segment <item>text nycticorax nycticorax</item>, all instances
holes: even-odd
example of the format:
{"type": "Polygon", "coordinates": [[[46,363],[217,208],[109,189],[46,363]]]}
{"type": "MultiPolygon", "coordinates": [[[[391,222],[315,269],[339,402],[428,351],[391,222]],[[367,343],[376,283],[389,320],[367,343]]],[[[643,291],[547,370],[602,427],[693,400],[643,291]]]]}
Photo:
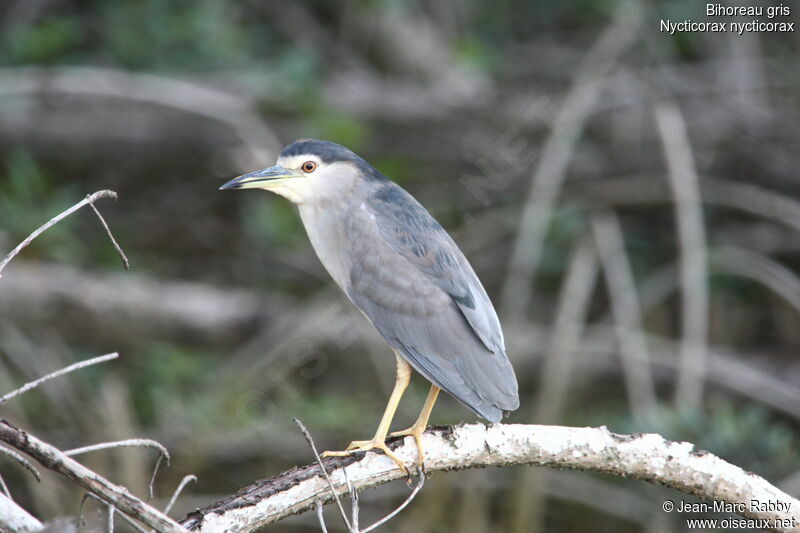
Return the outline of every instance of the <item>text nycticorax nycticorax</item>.
{"type": "Polygon", "coordinates": [[[341,455],[363,450],[380,449],[406,471],[403,462],[386,446],[385,441],[395,410],[409,382],[412,367],[433,384],[417,421],[409,429],[391,434],[414,436],[421,466],[424,459],[421,439],[440,388],[486,419],[495,423],[519,406],[518,389],[515,373],[506,355],[503,336],[495,310],[480,281],[456,244],[430,213],[408,193],[350,150],[332,142],[303,138],[287,146],[280,155],[276,165],[235,178],[220,189],[258,188],[273,191],[298,205],[300,216],[317,255],[336,283],[379,331],[396,353],[397,372],[395,385],[374,437],[368,441],[353,441],[344,452],[325,452],[329,455],[341,455]]]}

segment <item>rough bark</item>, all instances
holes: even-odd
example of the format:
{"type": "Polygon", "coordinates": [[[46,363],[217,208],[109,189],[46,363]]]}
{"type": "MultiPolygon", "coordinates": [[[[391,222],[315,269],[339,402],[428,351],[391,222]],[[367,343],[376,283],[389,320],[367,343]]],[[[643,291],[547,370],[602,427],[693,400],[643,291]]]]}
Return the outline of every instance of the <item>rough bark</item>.
{"type": "MultiPolygon", "coordinates": [[[[433,428],[424,433],[427,471],[444,471],[493,466],[531,465],[594,471],[622,477],[632,477],[660,484],[706,499],[723,501],[734,505],[738,513],[748,518],[769,520],[769,527],[779,531],[800,531],[800,502],[753,473],[748,472],[688,443],[668,441],[656,434],[621,435],[610,432],[605,428],[582,428],[530,425],[466,425],[453,428],[433,428]],[[780,510],[765,508],[770,503],[780,502],[780,510]],[[753,501],[764,504],[764,508],[753,505],[753,501]]],[[[328,504],[334,499],[318,465],[311,464],[258,482],[225,499],[191,513],[181,521],[182,525],[193,531],[252,531],[283,518],[312,509],[318,500],[328,504]]],[[[403,473],[383,454],[370,452],[343,458],[329,458],[322,461],[330,475],[335,489],[340,495],[347,492],[344,470],[352,484],[360,490],[404,477],[403,473]]],[[[416,450],[411,437],[391,440],[390,447],[408,463],[416,460],[416,450]]]]}

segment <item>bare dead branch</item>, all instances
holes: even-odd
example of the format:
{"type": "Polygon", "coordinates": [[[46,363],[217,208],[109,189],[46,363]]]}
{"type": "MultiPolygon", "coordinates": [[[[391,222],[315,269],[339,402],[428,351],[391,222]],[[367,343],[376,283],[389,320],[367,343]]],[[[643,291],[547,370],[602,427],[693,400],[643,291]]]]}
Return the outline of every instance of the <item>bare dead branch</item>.
{"type": "Polygon", "coordinates": [[[156,449],[166,458],[168,465],[170,460],[170,456],[167,449],[163,445],[156,441],[149,439],[128,439],[126,440],[100,443],[78,448],[67,450],[62,453],[68,456],[73,456],[91,452],[113,448],[126,447],[144,447],[156,449]]]}
{"type": "Polygon", "coordinates": [[[33,464],[18,453],[5,447],[0,447],[0,453],[9,457],[21,465],[32,474],[37,481],[41,481],[41,476],[40,474],[33,464]]]}
{"type": "Polygon", "coordinates": [[[127,440],[100,443],[70,450],[65,451],[64,454],[68,456],[72,456],[95,451],[123,447],[147,447],[156,449],[160,452],[153,470],[148,488],[149,492],[148,500],[153,498],[154,492],[153,488],[156,476],[160,466],[162,459],[166,459],[168,467],[171,459],[167,449],[163,445],[156,441],[149,439],[125,439],[127,440]]]}
{"type": "Polygon", "coordinates": [[[411,493],[396,509],[370,526],[360,531],[360,533],[367,533],[376,529],[398,515],[402,510],[406,508],[422,489],[424,485],[426,477],[421,468],[417,467],[418,481],[411,493]]]}
{"type": "MultiPolygon", "coordinates": [[[[0,274],[8,263],[36,238],[48,229],[84,206],[88,204],[92,205],[96,201],[103,198],[108,198],[117,199],[117,193],[110,190],[101,190],[87,196],[82,200],[53,218],[33,232],[0,261],[0,274]]],[[[104,220],[100,217],[103,224],[115,247],[121,254],[121,250],[111,234],[104,220]]],[[[123,260],[127,262],[123,252],[122,254],[123,260]]]]}
{"type": "Polygon", "coordinates": [[[324,520],[323,509],[323,504],[321,500],[317,500],[315,503],[315,509],[319,524],[323,533],[327,533],[327,528],[324,520]]]}
{"type": "Polygon", "coordinates": [[[168,515],[170,511],[176,502],[179,496],[187,484],[191,482],[197,482],[197,476],[189,474],[183,477],[180,483],[172,495],[167,505],[164,510],[164,514],[168,515]]]}
{"type": "Polygon", "coordinates": [[[39,531],[45,527],[41,522],[26,511],[5,495],[0,494],[0,531],[11,533],[25,533],[39,531]]]}
{"type": "Polygon", "coordinates": [[[345,469],[344,475],[349,495],[351,499],[351,512],[353,527],[357,532],[359,528],[359,519],[360,507],[358,491],[351,483],[346,471],[345,469]]]}
{"type": "Polygon", "coordinates": [[[157,474],[161,464],[163,458],[167,457],[167,465],[169,465],[169,455],[160,454],[157,459],[148,486],[148,496],[147,501],[153,499],[154,495],[154,486],[157,474]]]}
{"type": "Polygon", "coordinates": [[[90,203],[91,207],[101,223],[114,247],[120,257],[122,261],[123,266],[125,270],[130,270],[130,266],[129,261],[126,255],[116,240],[104,218],[94,204],[95,203],[90,203]]]}
{"type": "Polygon", "coordinates": [[[310,433],[301,421],[297,418],[293,418],[293,421],[301,431],[312,450],[318,465],[321,470],[328,485],[341,514],[342,517],[349,531],[353,531],[353,527],[350,522],[345,512],[338,494],[333,485],[321,458],[316,449],[316,447],[310,433]]]}
{"type": "Polygon", "coordinates": [[[17,389],[8,393],[0,398],[0,406],[11,399],[41,385],[46,382],[53,379],[83,368],[108,361],[120,357],[117,352],[112,353],[86,360],[73,364],[54,372],[28,383],[17,389]]]}
{"type": "Polygon", "coordinates": [[[9,499],[13,499],[11,495],[10,491],[1,474],[0,477],[0,487],[7,498],[8,497],[9,499]]]}
{"type": "Polygon", "coordinates": [[[88,500],[93,500],[99,503],[100,506],[107,508],[109,517],[113,520],[112,510],[114,507],[107,504],[95,495],[89,492],[83,494],[79,506],[77,521],[79,533],[87,523],[84,517],[84,508],[88,500]]]}
{"type": "MultiPolygon", "coordinates": [[[[427,471],[444,471],[493,466],[532,465],[593,471],[618,476],[631,477],[665,485],[694,496],[738,504],[744,517],[765,519],[775,526],[777,520],[792,520],[800,525],[800,502],[759,477],[706,452],[694,449],[693,444],[667,441],[657,434],[618,435],[603,428],[581,428],[528,425],[474,425],[430,429],[423,436],[427,471]],[[751,507],[750,500],[761,502],[783,502],[789,511],[770,511],[760,507],[751,507]]],[[[312,510],[319,499],[329,503],[334,500],[318,463],[294,469],[241,490],[238,494],[189,514],[181,523],[191,530],[207,532],[224,530],[232,524],[249,531],[294,514],[312,510]]],[[[406,477],[396,464],[381,453],[366,452],[346,457],[335,457],[323,459],[337,493],[344,494],[348,490],[344,475],[345,468],[353,485],[359,490],[406,477]]],[[[413,438],[390,439],[390,446],[398,456],[410,462],[417,455],[413,438]]],[[[775,529],[787,532],[791,529],[782,526],[775,529]]]]}
{"type": "Polygon", "coordinates": [[[0,420],[0,439],[37,460],[41,465],[60,474],[74,482],[106,503],[115,506],[117,510],[162,533],[185,533],[185,529],[165,515],[133,495],[125,488],[114,484],[66,455],[55,447],[16,427],[5,420],[0,420]]]}

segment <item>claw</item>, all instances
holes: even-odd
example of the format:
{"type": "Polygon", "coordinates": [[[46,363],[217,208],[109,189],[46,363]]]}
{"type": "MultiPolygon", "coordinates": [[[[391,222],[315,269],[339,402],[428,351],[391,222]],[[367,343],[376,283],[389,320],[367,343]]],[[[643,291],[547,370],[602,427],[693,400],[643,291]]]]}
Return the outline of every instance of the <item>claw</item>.
{"type": "Polygon", "coordinates": [[[409,471],[402,460],[386,446],[385,442],[371,440],[369,441],[354,441],[343,451],[324,451],[322,457],[342,456],[346,456],[363,451],[380,450],[387,456],[410,478],[409,471]]]}
{"type": "Polygon", "coordinates": [[[405,430],[393,432],[389,436],[412,436],[414,437],[418,453],[417,464],[424,474],[425,471],[424,460],[424,451],[422,443],[422,436],[426,428],[415,425],[405,430]]]}

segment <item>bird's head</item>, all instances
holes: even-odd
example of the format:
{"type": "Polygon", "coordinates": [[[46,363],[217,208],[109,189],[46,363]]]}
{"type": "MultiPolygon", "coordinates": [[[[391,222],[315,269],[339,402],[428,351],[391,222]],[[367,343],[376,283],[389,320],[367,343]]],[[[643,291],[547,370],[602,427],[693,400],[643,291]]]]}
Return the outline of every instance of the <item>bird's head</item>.
{"type": "Polygon", "coordinates": [[[221,186],[219,190],[238,189],[259,189],[270,190],[287,198],[294,203],[310,203],[327,200],[351,193],[364,180],[386,180],[383,176],[361,158],[347,148],[332,142],[313,139],[300,139],[288,145],[281,153],[277,160],[276,165],[239,176],[221,186]]]}

